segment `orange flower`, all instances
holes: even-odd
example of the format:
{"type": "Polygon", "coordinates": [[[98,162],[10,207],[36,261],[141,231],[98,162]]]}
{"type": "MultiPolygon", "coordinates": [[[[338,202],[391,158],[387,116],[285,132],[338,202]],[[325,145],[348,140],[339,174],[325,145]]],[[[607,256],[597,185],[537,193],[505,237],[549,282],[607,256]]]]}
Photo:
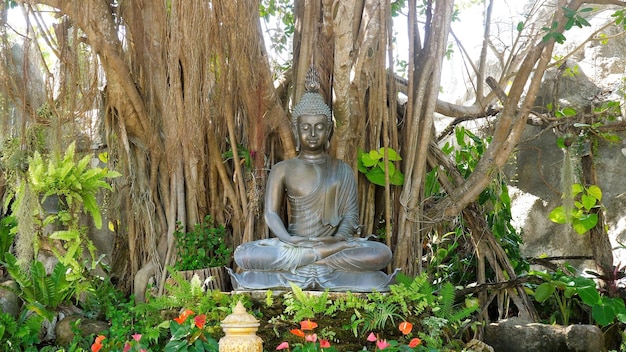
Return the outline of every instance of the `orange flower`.
{"type": "Polygon", "coordinates": [[[194,314],[193,310],[187,309],[186,310],[182,312],[179,316],[179,317],[173,319],[177,322],[177,323],[182,325],[190,315],[194,314]]]}
{"type": "Polygon", "coordinates": [[[408,346],[412,348],[416,347],[421,344],[421,340],[420,339],[416,337],[416,338],[411,339],[408,346]]]}
{"type": "Polygon", "coordinates": [[[102,342],[105,338],[105,336],[103,335],[99,335],[95,338],[95,342],[92,344],[91,349],[92,352],[97,352],[103,347],[102,342]]]}
{"type": "Polygon", "coordinates": [[[399,325],[399,329],[404,335],[408,335],[412,330],[413,326],[412,323],[405,321],[399,325]]]}
{"type": "Polygon", "coordinates": [[[300,329],[293,329],[289,331],[294,335],[298,336],[299,337],[303,337],[303,338],[305,337],[305,333],[300,329]]]}
{"type": "Polygon", "coordinates": [[[202,329],[203,329],[206,322],[206,316],[205,314],[201,314],[194,317],[194,321],[197,328],[202,329]]]}
{"type": "Polygon", "coordinates": [[[311,330],[315,329],[318,325],[318,324],[309,320],[305,320],[300,323],[302,331],[303,330],[311,330]]]}

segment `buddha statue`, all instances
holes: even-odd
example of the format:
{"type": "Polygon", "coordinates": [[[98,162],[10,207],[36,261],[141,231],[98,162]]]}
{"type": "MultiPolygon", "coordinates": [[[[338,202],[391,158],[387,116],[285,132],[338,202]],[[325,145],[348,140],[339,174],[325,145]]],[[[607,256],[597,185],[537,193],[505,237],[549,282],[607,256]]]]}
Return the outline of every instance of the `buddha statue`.
{"type": "Polygon", "coordinates": [[[327,151],[333,130],[334,123],[330,109],[319,92],[319,84],[314,70],[309,70],[305,84],[306,91],[292,112],[292,123],[299,153],[297,157],[281,161],[271,168],[266,187],[264,214],[265,222],[274,237],[245,243],[237,247],[234,253],[234,260],[242,271],[238,273],[230,272],[235,290],[289,288],[291,282],[303,289],[359,292],[386,291],[395,274],[388,275],[382,271],[392,261],[392,253],[389,247],[382,243],[371,239],[376,236],[359,237],[357,190],[353,170],[344,162],[330,156],[327,151]],[[288,201],[289,211],[287,225],[282,220],[280,214],[285,197],[288,201]]]}

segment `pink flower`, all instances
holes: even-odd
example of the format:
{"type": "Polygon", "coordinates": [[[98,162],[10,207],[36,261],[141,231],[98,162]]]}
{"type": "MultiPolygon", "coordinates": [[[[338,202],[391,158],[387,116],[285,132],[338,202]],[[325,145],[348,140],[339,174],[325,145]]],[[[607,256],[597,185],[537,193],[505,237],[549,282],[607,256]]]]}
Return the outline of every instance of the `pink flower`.
{"type": "Polygon", "coordinates": [[[329,341],[328,340],[320,339],[320,348],[330,348],[331,346],[329,341]]]}
{"type": "Polygon", "coordinates": [[[315,334],[307,334],[305,337],[305,341],[308,342],[316,342],[317,340],[317,335],[315,334]]]}
{"type": "Polygon", "coordinates": [[[130,343],[128,342],[126,342],[124,346],[123,352],[126,352],[130,351],[131,347],[130,343]]]}
{"type": "Polygon", "coordinates": [[[135,333],[137,334],[133,334],[132,337],[135,341],[139,342],[142,336],[141,334],[135,333]]]}
{"type": "Polygon", "coordinates": [[[368,335],[367,340],[367,341],[372,342],[377,341],[377,336],[372,332],[368,335]]]}
{"type": "Polygon", "coordinates": [[[289,346],[288,342],[285,341],[283,342],[277,346],[276,350],[281,350],[290,348],[289,347],[289,346]]]}
{"type": "Polygon", "coordinates": [[[381,339],[376,342],[377,347],[379,350],[383,350],[390,346],[390,345],[385,339],[381,339]]]}

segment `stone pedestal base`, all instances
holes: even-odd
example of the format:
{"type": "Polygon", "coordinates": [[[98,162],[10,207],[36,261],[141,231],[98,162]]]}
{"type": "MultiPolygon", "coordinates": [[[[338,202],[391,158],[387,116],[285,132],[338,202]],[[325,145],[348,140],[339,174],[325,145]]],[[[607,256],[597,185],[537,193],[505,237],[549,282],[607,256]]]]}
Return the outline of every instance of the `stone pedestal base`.
{"type": "Polygon", "coordinates": [[[290,282],[305,290],[318,290],[362,292],[370,292],[374,291],[385,292],[389,290],[389,285],[393,283],[395,276],[400,269],[396,269],[392,274],[387,274],[381,271],[351,272],[336,271],[328,272],[318,276],[304,276],[297,273],[274,271],[245,271],[238,274],[228,269],[234,290],[255,290],[278,289],[290,289],[290,282]]]}

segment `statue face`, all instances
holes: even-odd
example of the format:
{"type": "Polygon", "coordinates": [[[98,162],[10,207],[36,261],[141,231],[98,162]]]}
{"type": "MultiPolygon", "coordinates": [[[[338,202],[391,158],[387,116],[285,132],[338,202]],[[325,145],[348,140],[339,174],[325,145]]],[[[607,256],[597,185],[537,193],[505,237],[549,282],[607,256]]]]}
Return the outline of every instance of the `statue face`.
{"type": "Polygon", "coordinates": [[[302,150],[315,151],[324,149],[328,140],[330,131],[330,127],[328,123],[326,115],[302,115],[298,117],[297,131],[300,144],[302,150]]]}

